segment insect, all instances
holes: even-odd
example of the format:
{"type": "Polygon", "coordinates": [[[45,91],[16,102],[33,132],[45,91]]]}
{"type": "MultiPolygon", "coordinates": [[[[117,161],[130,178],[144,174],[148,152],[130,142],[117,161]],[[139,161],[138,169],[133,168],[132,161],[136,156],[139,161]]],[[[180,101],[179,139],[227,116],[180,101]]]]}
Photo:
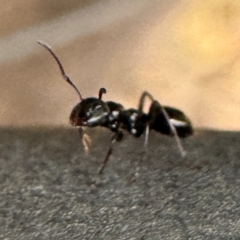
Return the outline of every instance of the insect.
{"type": "Polygon", "coordinates": [[[140,99],[138,109],[133,109],[133,108],[125,110],[121,104],[111,101],[104,102],[102,99],[103,94],[106,94],[106,88],[100,88],[98,98],[95,97],[83,98],[80,92],[76,86],[66,74],[64,69],[59,59],[48,44],[41,41],[37,41],[40,45],[47,49],[56,61],[63,77],[75,90],[80,98],[80,102],[74,107],[70,115],[70,123],[74,126],[79,127],[80,136],[85,146],[83,126],[84,127],[92,127],[101,126],[110,129],[114,134],[111,139],[110,145],[105,158],[99,171],[100,175],[103,171],[113,150],[113,143],[117,141],[121,141],[124,135],[122,131],[126,131],[135,137],[140,137],[145,134],[145,139],[144,146],[147,146],[149,131],[154,130],[160,133],[174,136],[177,142],[180,151],[183,157],[185,152],[181,144],[179,137],[186,137],[194,133],[191,123],[182,111],[168,106],[162,106],[147,92],[143,92],[140,99]],[[148,114],[144,113],[143,109],[146,97],[147,97],[152,101],[148,114]]]}

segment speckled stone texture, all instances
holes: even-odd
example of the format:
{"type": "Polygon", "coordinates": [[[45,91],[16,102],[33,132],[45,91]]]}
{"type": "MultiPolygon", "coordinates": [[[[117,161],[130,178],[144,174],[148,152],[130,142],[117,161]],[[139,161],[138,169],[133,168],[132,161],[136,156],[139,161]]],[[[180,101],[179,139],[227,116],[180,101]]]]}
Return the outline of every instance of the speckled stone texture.
{"type": "Polygon", "coordinates": [[[60,128],[0,129],[0,239],[85,239],[110,240],[123,239],[140,240],[147,239],[151,240],[168,239],[240,239],[240,132],[233,132],[197,131],[194,136],[184,140],[183,144],[188,153],[187,158],[181,159],[173,138],[151,132],[146,154],[143,149],[144,140],[126,135],[123,141],[115,144],[113,154],[103,176],[99,177],[97,172],[106,153],[111,135],[109,131],[101,129],[93,129],[89,131],[92,141],[89,154],[85,154],[76,129],[60,128]]]}

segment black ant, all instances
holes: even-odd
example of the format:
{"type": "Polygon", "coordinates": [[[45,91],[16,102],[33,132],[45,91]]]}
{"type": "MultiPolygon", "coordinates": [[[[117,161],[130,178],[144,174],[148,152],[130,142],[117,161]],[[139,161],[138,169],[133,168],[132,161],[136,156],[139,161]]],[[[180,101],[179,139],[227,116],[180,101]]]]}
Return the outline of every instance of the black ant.
{"type": "Polygon", "coordinates": [[[125,110],[121,104],[110,101],[106,102],[102,101],[102,95],[107,93],[105,88],[100,88],[98,98],[92,97],[83,99],[81,94],[75,85],[66,74],[60,61],[49,45],[41,41],[37,41],[40,45],[47,49],[57,62],[63,77],[76,91],[79,96],[80,101],[73,109],[70,115],[70,123],[74,126],[78,126],[84,145],[84,134],[83,127],[92,127],[101,126],[110,129],[114,134],[111,139],[111,143],[106,156],[98,173],[102,173],[108,161],[113,149],[113,143],[117,141],[121,141],[123,137],[122,129],[128,132],[135,137],[139,137],[145,134],[145,147],[147,146],[149,130],[154,130],[163,134],[171,135],[175,136],[178,146],[182,156],[185,156],[185,152],[181,144],[179,137],[186,137],[194,133],[191,123],[182,111],[168,106],[162,106],[147,92],[143,92],[139,102],[138,110],[132,109],[125,110]],[[149,112],[148,114],[143,112],[143,107],[147,96],[152,101],[149,112]]]}

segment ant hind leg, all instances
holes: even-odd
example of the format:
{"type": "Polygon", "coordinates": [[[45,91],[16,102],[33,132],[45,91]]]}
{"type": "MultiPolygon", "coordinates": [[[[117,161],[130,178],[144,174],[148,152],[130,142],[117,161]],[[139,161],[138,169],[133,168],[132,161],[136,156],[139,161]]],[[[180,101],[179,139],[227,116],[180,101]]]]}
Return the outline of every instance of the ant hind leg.
{"type": "Polygon", "coordinates": [[[138,110],[138,111],[142,112],[143,110],[143,109],[145,102],[145,98],[148,97],[153,103],[154,99],[153,97],[149,92],[145,91],[144,91],[141,96],[139,101],[138,110]]]}

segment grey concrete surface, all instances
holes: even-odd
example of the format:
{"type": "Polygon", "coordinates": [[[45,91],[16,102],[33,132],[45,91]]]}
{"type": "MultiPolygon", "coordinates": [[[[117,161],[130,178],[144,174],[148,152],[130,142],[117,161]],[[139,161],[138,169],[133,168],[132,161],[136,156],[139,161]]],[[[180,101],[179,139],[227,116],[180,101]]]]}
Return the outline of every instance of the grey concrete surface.
{"type": "Polygon", "coordinates": [[[143,139],[135,139],[127,135],[123,142],[117,143],[110,161],[103,176],[99,179],[97,172],[106,152],[111,133],[102,129],[96,129],[89,131],[92,141],[90,152],[86,155],[78,137],[77,129],[61,128],[22,128],[18,129],[0,129],[0,239],[137,239],[157,239],[240,239],[240,206],[239,202],[240,194],[240,150],[239,146],[240,138],[240,132],[232,132],[198,131],[194,136],[183,141],[184,146],[188,152],[186,159],[181,159],[173,139],[151,132],[147,152],[143,153],[143,139]]]}

